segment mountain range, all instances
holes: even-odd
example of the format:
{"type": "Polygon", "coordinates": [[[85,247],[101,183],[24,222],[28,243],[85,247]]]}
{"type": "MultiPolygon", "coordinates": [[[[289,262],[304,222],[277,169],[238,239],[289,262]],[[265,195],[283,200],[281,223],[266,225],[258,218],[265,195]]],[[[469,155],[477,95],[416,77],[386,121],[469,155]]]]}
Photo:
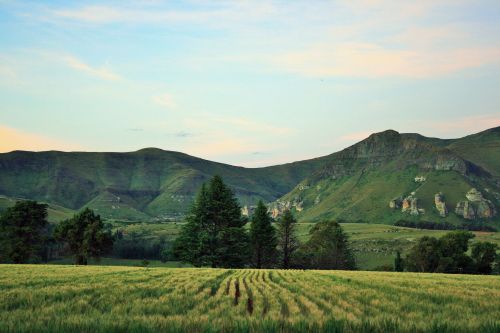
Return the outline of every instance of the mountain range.
{"type": "Polygon", "coordinates": [[[301,221],[314,221],[333,218],[351,221],[390,223],[400,220],[446,221],[452,223],[469,222],[498,224],[500,220],[497,213],[500,202],[500,126],[458,139],[429,138],[418,134],[401,134],[392,130],[377,133],[343,150],[323,157],[280,165],[260,168],[245,168],[209,161],[177,152],[149,148],[127,153],[46,151],[42,152],[16,151],[0,154],[0,207],[9,205],[17,199],[33,199],[49,203],[55,211],[72,212],[88,206],[106,218],[121,220],[178,220],[187,212],[200,185],[215,174],[222,176],[238,197],[245,213],[251,213],[252,207],[260,199],[268,203],[272,214],[276,217],[285,209],[291,209],[301,221]]]}

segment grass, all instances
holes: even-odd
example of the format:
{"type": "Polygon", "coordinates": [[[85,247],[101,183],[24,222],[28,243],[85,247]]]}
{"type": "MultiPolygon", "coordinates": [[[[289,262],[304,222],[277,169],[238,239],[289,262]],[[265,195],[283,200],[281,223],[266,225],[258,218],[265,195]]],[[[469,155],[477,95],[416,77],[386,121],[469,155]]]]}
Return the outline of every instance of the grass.
{"type": "Polygon", "coordinates": [[[0,332],[272,332],[498,332],[500,328],[500,278],[496,276],[478,276],[374,272],[251,270],[140,268],[132,267],[32,265],[0,265],[0,332]]]}

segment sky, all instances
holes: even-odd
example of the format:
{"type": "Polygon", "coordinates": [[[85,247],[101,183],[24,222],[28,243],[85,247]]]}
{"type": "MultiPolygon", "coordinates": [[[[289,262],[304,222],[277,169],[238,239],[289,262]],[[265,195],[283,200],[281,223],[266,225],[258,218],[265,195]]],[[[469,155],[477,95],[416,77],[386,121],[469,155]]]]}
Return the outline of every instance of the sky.
{"type": "Polygon", "coordinates": [[[500,0],[453,0],[247,1],[194,0],[190,1],[0,1],[0,153],[15,150],[111,151],[134,151],[148,146],[177,151],[216,161],[249,167],[267,166],[326,155],[342,149],[376,132],[388,129],[444,138],[456,138],[500,125],[500,0]]]}

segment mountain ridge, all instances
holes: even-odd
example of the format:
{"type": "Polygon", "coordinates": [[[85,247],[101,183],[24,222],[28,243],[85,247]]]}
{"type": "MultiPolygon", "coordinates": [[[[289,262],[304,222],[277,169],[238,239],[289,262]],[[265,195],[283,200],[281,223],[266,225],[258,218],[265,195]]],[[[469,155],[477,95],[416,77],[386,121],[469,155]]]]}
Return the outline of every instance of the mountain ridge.
{"type": "MultiPolygon", "coordinates": [[[[231,165],[199,158],[180,152],[150,147],[131,152],[71,152],[49,151],[42,152],[16,151],[0,154],[0,194],[13,197],[23,197],[49,202],[75,210],[89,206],[107,218],[142,220],[150,218],[166,219],[178,219],[185,213],[201,183],[215,174],[220,174],[234,190],[242,205],[251,207],[259,199],[272,203],[290,199],[297,187],[306,182],[316,183],[328,180],[332,188],[358,174],[359,181],[364,181],[377,170],[384,173],[411,169],[456,172],[472,187],[476,182],[481,189],[491,187],[496,193],[500,166],[496,158],[495,148],[500,147],[500,126],[457,139],[443,139],[426,137],[416,133],[401,133],[391,130],[371,134],[368,138],[334,153],[320,157],[271,166],[252,168],[231,165]],[[340,178],[332,182],[331,175],[340,178]]],[[[305,205],[302,210],[310,210],[309,214],[297,212],[300,218],[341,217],[346,214],[311,214],[319,208],[305,205]]],[[[335,212],[334,207],[325,210],[335,212]]],[[[385,212],[375,216],[379,219],[385,212]]]]}

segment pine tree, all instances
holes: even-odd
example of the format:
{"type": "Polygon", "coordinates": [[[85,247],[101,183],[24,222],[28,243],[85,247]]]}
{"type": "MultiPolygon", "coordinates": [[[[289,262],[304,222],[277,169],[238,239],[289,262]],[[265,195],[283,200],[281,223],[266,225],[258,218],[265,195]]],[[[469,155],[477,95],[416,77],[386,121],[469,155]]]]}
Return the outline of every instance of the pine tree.
{"type": "Polygon", "coordinates": [[[207,218],[207,201],[208,201],[206,185],[203,183],[197,195],[194,203],[186,218],[186,223],[183,227],[180,234],[176,239],[173,248],[173,254],[175,258],[183,262],[187,262],[197,267],[207,264],[206,259],[202,254],[201,241],[202,235],[201,233],[204,222],[207,218]]]}
{"type": "Polygon", "coordinates": [[[40,261],[48,238],[47,204],[40,204],[35,201],[19,201],[14,206],[7,209],[0,218],[0,261],[18,263],[35,262],[40,261]]]}
{"type": "Polygon", "coordinates": [[[277,244],[276,232],[271,223],[271,219],[267,211],[267,208],[262,201],[259,201],[256,209],[252,217],[252,221],[250,231],[250,238],[252,250],[252,259],[253,265],[257,268],[267,268],[272,267],[276,260],[277,252],[276,248],[277,244]]]}
{"type": "Polygon", "coordinates": [[[290,211],[286,210],[280,219],[277,224],[278,234],[278,246],[281,253],[282,263],[282,267],[286,269],[290,268],[292,264],[292,259],[295,252],[299,248],[299,243],[296,236],[296,220],[290,211]]]}
{"type": "Polygon", "coordinates": [[[248,236],[243,227],[245,223],[241,215],[241,209],[233,193],[224,183],[221,177],[215,175],[207,185],[203,184],[192,209],[187,218],[187,223],[183,228],[174,248],[174,255],[181,260],[197,266],[226,267],[243,267],[248,261],[248,236]]]}

